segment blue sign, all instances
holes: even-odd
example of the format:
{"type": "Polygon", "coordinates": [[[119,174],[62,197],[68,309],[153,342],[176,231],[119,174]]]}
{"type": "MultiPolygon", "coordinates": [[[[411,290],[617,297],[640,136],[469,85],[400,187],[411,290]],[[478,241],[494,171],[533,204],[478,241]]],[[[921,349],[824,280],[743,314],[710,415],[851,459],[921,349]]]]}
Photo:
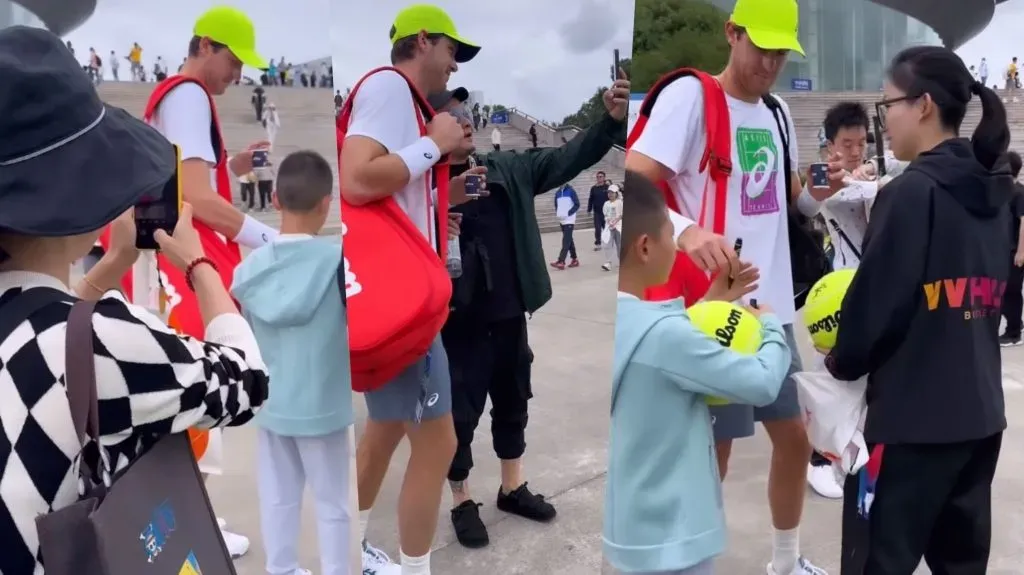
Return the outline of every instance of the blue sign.
{"type": "Polygon", "coordinates": [[[812,91],[812,83],[811,79],[803,78],[792,78],[791,81],[791,90],[796,91],[812,91]]]}
{"type": "Polygon", "coordinates": [[[509,124],[509,117],[508,112],[503,110],[503,111],[494,112],[491,114],[490,121],[493,124],[509,124]]]}

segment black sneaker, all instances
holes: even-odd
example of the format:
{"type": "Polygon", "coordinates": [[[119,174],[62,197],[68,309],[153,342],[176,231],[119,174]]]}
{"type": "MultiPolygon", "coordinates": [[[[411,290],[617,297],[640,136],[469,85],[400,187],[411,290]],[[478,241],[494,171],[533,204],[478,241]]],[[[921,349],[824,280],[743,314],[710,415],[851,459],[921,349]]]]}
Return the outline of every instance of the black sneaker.
{"type": "Polygon", "coordinates": [[[479,515],[479,507],[483,505],[472,500],[467,500],[451,510],[451,519],[458,542],[468,548],[481,548],[489,545],[489,538],[486,528],[479,515]]]}
{"type": "Polygon", "coordinates": [[[1020,336],[1015,336],[1017,337],[1006,335],[1005,334],[999,337],[999,343],[1001,347],[1008,347],[1017,346],[1022,344],[1022,340],[1020,336]]]}
{"type": "Polygon", "coordinates": [[[497,498],[497,508],[502,511],[540,522],[546,522],[555,518],[556,510],[550,503],[546,502],[543,495],[535,494],[528,490],[526,482],[522,486],[505,495],[500,488],[497,498]]]}

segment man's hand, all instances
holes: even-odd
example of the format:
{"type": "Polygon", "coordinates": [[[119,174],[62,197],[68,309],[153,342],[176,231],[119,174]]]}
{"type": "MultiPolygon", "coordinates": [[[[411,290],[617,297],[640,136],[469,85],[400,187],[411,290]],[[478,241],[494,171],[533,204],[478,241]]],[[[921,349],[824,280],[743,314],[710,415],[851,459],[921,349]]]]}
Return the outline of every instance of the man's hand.
{"type": "Polygon", "coordinates": [[[624,70],[620,68],[618,72],[618,79],[613,83],[612,87],[605,91],[602,96],[603,102],[607,111],[612,118],[618,121],[624,121],[628,113],[628,109],[631,84],[624,70]]]}
{"type": "Polygon", "coordinates": [[[715,273],[731,274],[740,267],[735,252],[724,237],[704,229],[695,224],[688,227],[679,237],[677,241],[677,248],[687,254],[695,264],[703,270],[715,273]]]}
{"type": "Polygon", "coordinates": [[[237,178],[247,174],[253,170],[252,157],[254,151],[270,149],[270,142],[265,140],[252,143],[243,151],[233,156],[229,161],[229,169],[237,178]]]}
{"type": "Polygon", "coordinates": [[[808,184],[808,190],[811,196],[816,200],[820,202],[832,196],[842,190],[846,185],[843,180],[851,175],[842,167],[839,154],[833,154],[829,157],[828,166],[828,187],[813,187],[810,170],[808,170],[807,178],[808,184]]]}
{"type": "Polygon", "coordinates": [[[450,212],[448,214],[448,236],[449,240],[459,237],[461,230],[462,213],[450,212]]]}
{"type": "Polygon", "coordinates": [[[1016,267],[1020,267],[1024,266],[1024,251],[1018,250],[1014,256],[1014,264],[1016,267]]]}
{"type": "Polygon", "coordinates": [[[449,204],[455,206],[460,205],[472,200],[489,195],[489,191],[486,188],[486,178],[487,168],[483,166],[480,166],[470,169],[458,176],[451,179],[449,187],[449,204]],[[465,185],[467,176],[479,176],[481,181],[475,195],[471,196],[466,195],[465,185]]]}
{"type": "Polygon", "coordinates": [[[738,272],[732,277],[725,273],[717,273],[707,293],[703,299],[707,301],[714,301],[714,300],[731,302],[739,300],[757,289],[760,276],[759,270],[750,263],[739,261],[738,272]]]}
{"type": "Polygon", "coordinates": [[[433,140],[440,150],[442,154],[447,154],[457,149],[461,144],[465,136],[465,131],[457,118],[447,112],[441,112],[436,115],[427,126],[427,135],[433,140]]]}

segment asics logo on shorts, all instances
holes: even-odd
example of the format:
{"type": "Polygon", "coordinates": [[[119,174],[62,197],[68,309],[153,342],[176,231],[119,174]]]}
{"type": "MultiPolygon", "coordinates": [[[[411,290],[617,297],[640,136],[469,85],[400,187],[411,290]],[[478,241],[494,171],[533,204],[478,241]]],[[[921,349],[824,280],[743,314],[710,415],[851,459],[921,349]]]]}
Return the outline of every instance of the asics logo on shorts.
{"type": "Polygon", "coordinates": [[[438,393],[432,393],[428,398],[426,402],[426,407],[431,407],[435,405],[439,399],[439,397],[438,393]]]}

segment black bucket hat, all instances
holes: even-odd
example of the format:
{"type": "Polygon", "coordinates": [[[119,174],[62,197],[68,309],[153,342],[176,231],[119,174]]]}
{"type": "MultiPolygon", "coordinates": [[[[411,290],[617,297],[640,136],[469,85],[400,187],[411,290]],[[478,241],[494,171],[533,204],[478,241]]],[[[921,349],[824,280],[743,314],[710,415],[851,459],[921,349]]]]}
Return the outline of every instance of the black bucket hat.
{"type": "Polygon", "coordinates": [[[159,132],[121,109],[103,104],[89,78],[62,41],[48,30],[17,26],[0,30],[0,204],[0,230],[41,237],[60,237],[90,232],[102,228],[147,195],[157,194],[174,173],[176,161],[173,146],[159,132]]]}

